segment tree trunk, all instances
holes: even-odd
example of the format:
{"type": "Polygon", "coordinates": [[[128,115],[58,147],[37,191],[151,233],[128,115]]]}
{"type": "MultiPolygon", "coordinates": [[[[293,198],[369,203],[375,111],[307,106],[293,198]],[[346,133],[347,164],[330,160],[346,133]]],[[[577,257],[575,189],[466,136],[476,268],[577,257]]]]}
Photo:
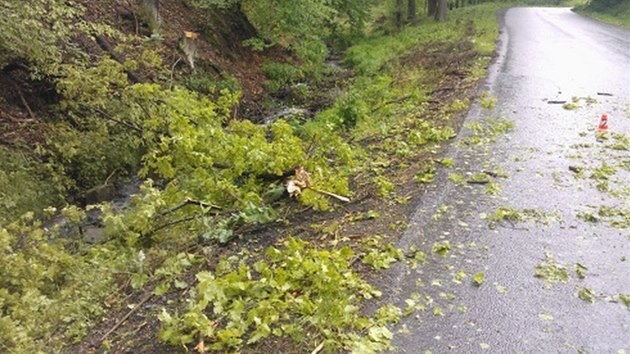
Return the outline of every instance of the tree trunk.
{"type": "Polygon", "coordinates": [[[408,11],[407,18],[410,23],[415,23],[417,18],[416,15],[416,0],[408,0],[408,11]]]}
{"type": "Polygon", "coordinates": [[[427,4],[428,8],[427,15],[430,16],[435,17],[437,13],[438,5],[438,1],[440,0],[427,0],[427,4]]]}
{"type": "Polygon", "coordinates": [[[435,20],[439,22],[441,21],[445,21],[447,19],[448,5],[448,0],[438,0],[437,9],[436,13],[435,14],[435,20]]]}
{"type": "Polygon", "coordinates": [[[403,26],[403,12],[404,0],[396,0],[396,14],[395,12],[396,20],[396,25],[399,31],[400,30],[401,30],[403,26]]]}

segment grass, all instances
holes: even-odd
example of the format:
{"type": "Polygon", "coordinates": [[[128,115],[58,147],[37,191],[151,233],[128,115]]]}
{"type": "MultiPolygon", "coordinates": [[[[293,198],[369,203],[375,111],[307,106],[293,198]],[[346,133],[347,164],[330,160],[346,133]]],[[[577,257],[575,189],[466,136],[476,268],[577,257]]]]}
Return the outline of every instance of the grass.
{"type": "Polygon", "coordinates": [[[414,47],[434,41],[451,41],[461,37],[473,25],[475,32],[474,49],[483,55],[492,55],[495,48],[495,42],[498,35],[498,27],[493,13],[504,7],[508,4],[488,3],[477,6],[473,6],[457,9],[450,12],[448,21],[438,23],[428,20],[417,26],[406,27],[401,32],[389,37],[377,32],[359,43],[355,44],[347,51],[345,61],[361,74],[374,74],[387,63],[402,55],[414,47]]]}
{"type": "Polygon", "coordinates": [[[619,26],[630,30],[630,1],[623,1],[616,5],[608,8],[601,8],[591,5],[583,4],[576,6],[574,10],[580,14],[591,17],[603,22],[619,26]]]}

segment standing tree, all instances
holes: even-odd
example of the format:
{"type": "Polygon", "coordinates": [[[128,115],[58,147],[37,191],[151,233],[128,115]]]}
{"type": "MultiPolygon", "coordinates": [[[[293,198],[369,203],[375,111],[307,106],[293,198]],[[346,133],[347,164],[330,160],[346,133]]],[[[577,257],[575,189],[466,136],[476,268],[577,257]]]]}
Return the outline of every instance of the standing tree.
{"type": "Polygon", "coordinates": [[[437,0],[437,8],[434,17],[436,21],[441,22],[439,21],[444,21],[447,19],[448,5],[448,0],[437,0]]]}
{"type": "Polygon", "coordinates": [[[408,7],[407,20],[411,23],[415,23],[417,19],[416,12],[417,12],[416,5],[416,0],[408,0],[408,7]]]}
{"type": "Polygon", "coordinates": [[[396,20],[396,25],[398,30],[401,30],[403,26],[403,10],[404,0],[396,0],[396,10],[395,14],[396,20]]]}
{"type": "Polygon", "coordinates": [[[438,1],[440,0],[427,0],[427,15],[430,17],[435,17],[437,13],[438,5],[438,1]]]}

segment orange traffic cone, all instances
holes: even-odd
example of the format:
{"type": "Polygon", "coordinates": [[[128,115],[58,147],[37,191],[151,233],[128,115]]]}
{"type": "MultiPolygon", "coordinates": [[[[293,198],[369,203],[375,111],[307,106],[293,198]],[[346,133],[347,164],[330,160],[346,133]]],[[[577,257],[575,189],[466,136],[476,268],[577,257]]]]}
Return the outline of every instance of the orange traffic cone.
{"type": "Polygon", "coordinates": [[[608,118],[607,114],[602,114],[597,130],[600,132],[606,132],[608,129],[608,118]]]}

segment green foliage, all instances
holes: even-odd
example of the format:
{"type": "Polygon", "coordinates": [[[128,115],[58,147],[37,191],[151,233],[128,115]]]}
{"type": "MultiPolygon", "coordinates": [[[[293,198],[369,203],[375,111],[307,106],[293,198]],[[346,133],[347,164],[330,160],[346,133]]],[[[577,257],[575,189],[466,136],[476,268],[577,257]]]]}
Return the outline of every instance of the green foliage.
{"type": "Polygon", "coordinates": [[[202,340],[210,350],[224,351],[237,350],[244,345],[256,343],[270,336],[290,338],[298,343],[307,343],[318,337],[324,340],[327,350],[347,348],[360,343],[374,347],[386,347],[391,334],[384,333],[385,327],[359,314],[358,302],[362,299],[381,295],[350,269],[348,264],[354,255],[350,248],[331,251],[318,251],[299,239],[289,238],[281,248],[270,247],[266,253],[266,257],[251,266],[244,263],[226,259],[221,260],[214,273],[206,271],[197,274],[198,284],[192,292],[186,312],[179,315],[163,310],[159,317],[162,324],[159,338],[172,344],[185,345],[202,340]]]}
{"type": "Polygon", "coordinates": [[[3,1],[0,5],[0,68],[17,59],[24,59],[32,63],[35,70],[34,74],[38,75],[42,74],[49,75],[57,73],[62,62],[63,49],[60,45],[74,35],[72,23],[76,21],[83,11],[81,6],[73,2],[61,0],[28,0],[19,2],[3,1]]]}
{"type": "Polygon", "coordinates": [[[133,196],[130,204],[125,212],[119,213],[114,213],[109,205],[105,205],[101,208],[104,213],[103,222],[107,238],[112,240],[122,247],[130,248],[138,246],[143,241],[147,241],[142,239],[144,235],[149,235],[157,225],[157,217],[161,211],[177,194],[172,192],[168,189],[163,192],[153,186],[153,181],[147,180],[141,187],[141,192],[133,196]]]}
{"type": "Polygon", "coordinates": [[[193,2],[196,6],[203,7],[215,7],[221,9],[228,9],[240,3],[240,0],[193,0],[193,2]]]}
{"type": "Polygon", "coordinates": [[[19,2],[4,1],[0,2],[0,69],[10,63],[21,60],[28,62],[31,75],[36,79],[64,76],[67,65],[88,62],[89,58],[76,47],[72,40],[80,35],[89,35],[105,33],[112,35],[118,34],[108,26],[95,23],[89,23],[81,18],[85,8],[75,1],[53,0],[28,0],[19,2]]]}
{"type": "MultiPolygon", "coordinates": [[[[59,232],[59,226],[48,233],[31,213],[0,229],[0,300],[3,310],[0,320],[0,341],[4,350],[23,353],[48,352],[55,352],[68,343],[82,338],[96,317],[103,314],[102,300],[110,292],[115,272],[122,270],[130,255],[128,250],[114,249],[108,246],[99,246],[88,249],[80,254],[70,254],[64,246],[70,241],[52,237],[59,232]]],[[[75,210],[68,209],[66,214],[79,216],[75,210]]]]}
{"type": "Polygon", "coordinates": [[[395,248],[391,243],[380,249],[374,249],[367,254],[362,260],[363,263],[371,265],[375,269],[388,269],[392,263],[402,260],[404,258],[404,254],[402,250],[395,248]]]}
{"type": "Polygon", "coordinates": [[[376,130],[379,133],[383,133],[384,125],[388,122],[379,122],[380,115],[374,114],[374,110],[381,105],[383,101],[395,98],[401,92],[392,89],[393,79],[388,73],[374,77],[358,77],[349,88],[347,92],[336,101],[334,106],[321,114],[323,118],[341,128],[353,130],[353,135],[361,137],[372,133],[376,130]]]}
{"type": "Polygon", "coordinates": [[[546,253],[545,256],[546,257],[545,261],[540,263],[536,265],[535,270],[535,277],[542,279],[550,283],[556,283],[561,282],[565,283],[569,281],[569,275],[567,269],[563,266],[557,263],[554,256],[550,253],[546,253]]]}
{"type": "Polygon", "coordinates": [[[485,275],[483,272],[479,272],[475,274],[472,277],[473,284],[476,286],[481,286],[485,281],[485,275]]]}
{"type": "Polygon", "coordinates": [[[267,62],[261,66],[261,69],[268,79],[267,88],[272,91],[276,91],[288,87],[304,77],[303,71],[299,68],[293,65],[287,63],[267,62]]]}
{"type": "Polygon", "coordinates": [[[505,118],[486,118],[481,121],[472,122],[465,125],[472,130],[473,134],[472,136],[462,139],[462,144],[473,145],[481,145],[494,142],[501,136],[514,129],[515,126],[513,122],[505,118]]]}
{"type": "MultiPolygon", "coordinates": [[[[94,68],[94,81],[91,92],[70,75],[59,83],[68,101],[66,106],[72,115],[92,111],[106,119],[75,118],[89,131],[81,131],[61,122],[56,124],[56,133],[47,150],[64,164],[66,172],[84,187],[102,183],[108,173],[114,170],[128,171],[140,166],[140,175],[161,178],[163,187],[158,190],[150,180],[143,186],[143,192],[132,199],[132,204],[123,214],[108,213],[104,221],[108,237],[128,247],[158,243],[186,243],[198,237],[192,232],[183,237],[178,233],[155,233],[169,225],[179,226],[181,220],[188,220],[184,225],[195,230],[202,239],[226,242],[233,236],[232,230],[236,225],[265,223],[275,219],[275,212],[264,204],[264,194],[271,181],[303,164],[318,188],[349,196],[347,177],[355,153],[333,132],[321,137],[322,143],[315,148],[307,162],[305,149],[310,145],[302,138],[315,139],[315,133],[297,129],[281,119],[267,126],[255,125],[249,121],[232,119],[233,109],[240,96],[237,92],[223,91],[214,98],[204,97],[183,88],[165,89],[155,84],[139,84],[123,87],[114,83],[121,68],[115,63],[105,60],[94,68]],[[187,198],[191,198],[226,211],[217,215],[201,208],[186,208],[173,212],[167,211],[187,198]],[[109,79],[97,81],[98,76],[112,71],[109,79]],[[119,92],[113,99],[108,93],[115,90],[119,92]]],[[[329,209],[328,197],[306,190],[300,197],[301,201],[318,209],[329,209]]],[[[85,81],[91,81],[92,73],[88,71],[85,81]]]]}
{"type": "Polygon", "coordinates": [[[489,93],[490,92],[484,91],[481,96],[481,100],[480,103],[481,107],[488,109],[493,109],[496,105],[497,101],[497,97],[491,97],[489,93]]]}
{"type": "Polygon", "coordinates": [[[188,287],[188,285],[185,281],[181,279],[180,275],[188,269],[195,263],[203,263],[205,259],[195,257],[195,255],[186,253],[180,253],[176,255],[168,258],[153,272],[153,279],[160,281],[154,290],[154,294],[158,296],[162,296],[172,287],[182,290],[188,287]]]}
{"type": "Polygon", "coordinates": [[[467,98],[463,100],[457,99],[455,99],[451,105],[451,109],[456,112],[465,110],[469,108],[470,104],[469,99],[467,98]]]}
{"type": "Polygon", "coordinates": [[[455,136],[455,131],[450,127],[439,128],[430,122],[421,120],[423,121],[416,122],[416,124],[408,133],[407,139],[411,146],[418,147],[433,143],[439,143],[448,140],[455,136]]]}
{"type": "Polygon", "coordinates": [[[500,184],[495,182],[494,182],[491,181],[486,184],[485,193],[489,195],[498,195],[501,191],[502,189],[500,184]]]}
{"type": "Polygon", "coordinates": [[[338,112],[336,124],[345,128],[352,128],[367,115],[367,108],[365,103],[358,94],[351,92],[343,97],[338,104],[338,112]]]}
{"type": "Polygon", "coordinates": [[[451,246],[449,241],[445,241],[440,243],[435,243],[432,250],[433,252],[438,254],[443,257],[445,257],[451,249],[451,246]]]}
{"type": "Polygon", "coordinates": [[[585,266],[579,263],[576,263],[574,268],[577,275],[579,279],[584,279],[588,270],[589,269],[585,266]]]}
{"type": "Polygon", "coordinates": [[[373,181],[377,184],[378,188],[378,192],[379,196],[384,197],[389,195],[394,191],[395,187],[395,186],[390,180],[383,176],[376,176],[373,181]]]}
{"type": "Polygon", "coordinates": [[[238,92],[242,90],[237,79],[229,76],[221,80],[216,80],[206,74],[198,74],[194,73],[189,75],[188,75],[183,79],[181,84],[189,90],[194,91],[202,95],[219,96],[222,91],[226,90],[230,92],[238,92]]]}
{"type": "Polygon", "coordinates": [[[369,9],[375,0],[361,0],[339,1],[315,0],[195,0],[195,5],[202,8],[206,8],[239,9],[245,13],[250,21],[258,31],[259,37],[246,41],[256,48],[262,49],[267,46],[266,42],[273,44],[278,44],[286,48],[294,49],[297,55],[308,64],[321,64],[328,53],[323,42],[328,36],[355,33],[362,28],[369,17],[369,9]]]}
{"type": "Polygon", "coordinates": [[[626,151],[630,151],[630,138],[627,136],[621,133],[612,133],[613,143],[607,146],[611,149],[616,150],[626,151]]]}
{"type": "Polygon", "coordinates": [[[241,43],[245,46],[252,48],[253,50],[261,52],[268,48],[272,47],[273,45],[268,44],[265,40],[258,37],[253,37],[244,41],[241,43]]]}
{"type": "Polygon", "coordinates": [[[594,303],[596,298],[596,295],[591,288],[583,287],[577,293],[577,297],[582,300],[589,303],[594,303]]]}
{"type": "Polygon", "coordinates": [[[461,186],[466,184],[466,178],[463,176],[459,174],[455,173],[451,173],[447,178],[456,184],[461,186]]]}
{"type": "Polygon", "coordinates": [[[610,23],[627,28],[630,28],[630,3],[622,0],[591,0],[589,1],[582,1],[575,9],[578,13],[592,17],[605,22],[610,23]]]}
{"type": "Polygon", "coordinates": [[[625,229],[630,227],[630,209],[626,209],[617,207],[612,207],[604,205],[599,207],[598,216],[602,218],[608,222],[611,226],[616,228],[625,229]]]}
{"type": "Polygon", "coordinates": [[[204,240],[215,240],[222,244],[226,244],[234,235],[233,229],[236,225],[243,224],[266,224],[276,219],[276,213],[272,208],[256,206],[251,202],[247,202],[247,204],[241,212],[233,213],[228,217],[224,218],[215,218],[205,217],[203,218],[204,230],[200,237],[204,240]]]}
{"type": "MultiPolygon", "coordinates": [[[[172,185],[193,197],[228,208],[242,209],[250,202],[258,205],[262,202],[260,176],[278,176],[304,163],[306,144],[297,136],[294,128],[281,119],[267,127],[254,124],[248,121],[231,119],[232,108],[240,95],[224,91],[216,102],[181,89],[164,90],[154,85],[135,85],[127,89],[125,99],[130,101],[130,114],[135,123],[142,126],[146,152],[143,158],[144,168],[140,171],[144,175],[151,173],[171,181],[172,185]]],[[[320,163],[315,155],[310,162],[316,166],[320,163]]],[[[320,177],[314,174],[313,179],[319,185],[320,177]]]]}
{"type": "MultiPolygon", "coordinates": [[[[129,84],[127,70],[148,69],[159,76],[165,74],[153,43],[123,39],[127,61],[123,64],[104,57],[93,61],[58,42],[70,43],[74,28],[82,34],[103,30],[79,21],[82,9],[70,1],[29,1],[22,6],[0,4],[0,30],[17,22],[16,30],[0,33],[0,66],[21,57],[36,66],[35,71],[54,78],[56,87],[63,98],[59,116],[51,117],[53,130],[39,156],[49,163],[44,172],[53,176],[61,189],[86,187],[101,183],[112,170],[139,172],[146,181],[123,211],[114,211],[110,205],[101,205],[106,242],[88,247],[79,241],[59,238],[59,226],[48,234],[30,215],[0,229],[0,300],[3,310],[0,320],[0,344],[9,351],[58,352],[64,343],[80,339],[92,323],[104,313],[104,298],[109,294],[108,305],[119,299],[110,293],[117,287],[148,288],[158,295],[189,288],[188,308],[181,314],[162,311],[160,337],[172,344],[208,343],[206,348],[229,352],[269,337],[286,337],[313,347],[323,341],[325,350],[367,353],[388,349],[392,334],[385,325],[400,318],[400,309],[390,305],[379,309],[373,320],[359,314],[362,300],[381,295],[349,267],[354,255],[352,249],[320,250],[292,237],[280,247],[270,247],[265,257],[255,264],[233,258],[221,261],[213,272],[200,272],[193,288],[182,275],[204,259],[179,251],[197,242],[228,242],[241,224],[261,224],[275,219],[277,211],[267,203],[266,191],[283,189],[278,177],[302,164],[311,175],[314,187],[350,197],[348,177],[364,168],[375,150],[391,152],[402,158],[420,154],[414,148],[436,144],[453,136],[454,130],[417,119],[427,98],[426,73],[420,69],[412,74],[395,72],[392,60],[419,43],[461,36],[463,27],[458,25],[411,29],[395,38],[369,38],[350,51],[348,63],[356,63],[357,72],[363,73],[334,106],[305,123],[278,121],[263,127],[237,118],[234,109],[240,98],[237,84],[232,80],[216,83],[194,74],[170,90],[158,84],[129,84]],[[367,154],[361,139],[384,141],[367,154]],[[32,38],[32,48],[21,45],[32,38]]],[[[273,63],[264,64],[263,70],[278,87],[295,83],[327,55],[323,39],[357,30],[365,20],[372,0],[332,1],[262,1],[198,0],[200,5],[245,11],[262,36],[253,43],[263,48],[272,43],[284,46],[300,56],[302,67],[273,63]]],[[[29,177],[39,177],[40,171],[27,166],[0,172],[0,188],[9,185],[29,190],[23,200],[11,201],[5,209],[37,199],[40,204],[53,203],[39,197],[50,194],[29,177]]],[[[363,261],[380,269],[403,257],[402,251],[389,246],[368,252],[363,261]]],[[[321,211],[332,207],[328,197],[307,188],[298,200],[321,211]]],[[[74,229],[86,214],[82,209],[66,208],[63,213],[74,229]]],[[[374,180],[383,196],[390,194],[396,185],[382,174],[374,180]]],[[[452,109],[463,109],[467,103],[457,101],[452,109]]],[[[10,165],[19,164],[12,155],[10,165]]]]}
{"type": "Polygon", "coordinates": [[[57,204],[61,200],[64,191],[62,187],[54,183],[56,174],[45,166],[39,165],[32,157],[0,147],[0,182],[0,225],[6,224],[29,211],[41,211],[44,207],[57,204]]]}
{"type": "Polygon", "coordinates": [[[590,0],[590,6],[594,8],[599,8],[603,9],[605,8],[614,6],[619,4],[623,2],[623,0],[590,0]]]}
{"type": "Polygon", "coordinates": [[[419,183],[426,184],[433,182],[434,179],[436,175],[437,171],[434,165],[430,164],[430,165],[423,167],[425,168],[414,177],[414,180],[419,183]]]}
{"type": "Polygon", "coordinates": [[[558,221],[561,217],[555,212],[547,212],[534,209],[524,209],[520,210],[507,206],[499,206],[492,214],[488,215],[484,213],[480,214],[482,219],[487,219],[489,223],[489,227],[494,228],[500,223],[506,221],[511,223],[524,222],[530,221],[546,225],[548,225],[553,221],[558,221]]]}
{"type": "Polygon", "coordinates": [[[277,3],[270,3],[270,1],[251,1],[243,0],[242,5],[245,12],[264,38],[285,46],[297,45],[300,41],[318,38],[323,38],[330,33],[346,26],[354,28],[360,28],[367,18],[371,0],[358,0],[337,2],[318,0],[281,1],[277,3]]]}
{"type": "Polygon", "coordinates": [[[575,110],[581,107],[576,103],[572,102],[569,102],[562,105],[563,109],[568,110],[575,110]]]}
{"type": "Polygon", "coordinates": [[[485,4],[477,6],[464,8],[453,12],[448,21],[437,23],[425,23],[420,26],[410,26],[393,35],[386,35],[376,32],[371,36],[357,43],[348,49],[345,59],[346,63],[352,65],[360,74],[377,74],[382,67],[407,53],[415,47],[425,45],[433,41],[460,39],[468,37],[470,19],[474,19],[473,25],[474,33],[479,33],[475,39],[474,48],[483,55],[491,55],[494,50],[494,43],[498,34],[498,30],[495,19],[488,15],[502,6],[496,4],[485,4]]]}
{"type": "Polygon", "coordinates": [[[128,86],[127,77],[121,64],[107,57],[102,57],[95,65],[87,68],[79,67],[68,67],[67,75],[60,79],[57,86],[58,91],[64,96],[64,101],[62,104],[62,109],[70,109],[77,110],[83,106],[92,107],[105,108],[106,104],[111,100],[110,96],[113,92],[117,92],[128,86]]]}
{"type": "Polygon", "coordinates": [[[122,175],[127,171],[133,170],[140,164],[140,142],[136,139],[131,138],[125,134],[114,134],[111,129],[101,122],[93,121],[91,125],[93,129],[86,131],[76,129],[66,122],[60,122],[53,125],[55,134],[49,136],[46,154],[52,154],[55,158],[58,165],[63,166],[63,171],[66,176],[70,177],[72,181],[66,181],[68,188],[78,188],[78,190],[84,190],[104,183],[107,177],[117,170],[122,175]]]}
{"type": "Polygon", "coordinates": [[[609,182],[608,184],[609,179],[617,173],[615,167],[609,165],[603,162],[593,172],[589,178],[593,179],[596,183],[597,188],[601,191],[609,191],[609,182]]]}

